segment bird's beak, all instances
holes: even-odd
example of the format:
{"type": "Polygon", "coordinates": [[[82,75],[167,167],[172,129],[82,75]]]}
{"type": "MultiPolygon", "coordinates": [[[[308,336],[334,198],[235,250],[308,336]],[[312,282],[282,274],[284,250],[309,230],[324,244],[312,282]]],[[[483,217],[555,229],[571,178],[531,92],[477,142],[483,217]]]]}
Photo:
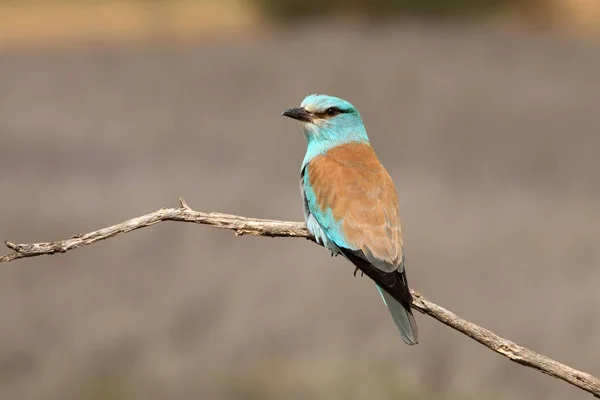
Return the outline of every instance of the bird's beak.
{"type": "Polygon", "coordinates": [[[282,115],[290,118],[305,122],[311,122],[312,120],[312,115],[302,107],[298,107],[300,108],[295,108],[289,109],[283,112],[282,115]]]}

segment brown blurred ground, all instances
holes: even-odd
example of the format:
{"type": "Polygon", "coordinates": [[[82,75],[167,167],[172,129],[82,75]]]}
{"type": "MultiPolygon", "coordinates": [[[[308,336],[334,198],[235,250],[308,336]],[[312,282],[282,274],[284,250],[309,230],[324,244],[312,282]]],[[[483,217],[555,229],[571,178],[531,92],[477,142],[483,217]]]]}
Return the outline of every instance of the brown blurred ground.
{"type": "MultiPolygon", "coordinates": [[[[265,34],[198,44],[99,45],[58,50],[14,50],[0,55],[0,238],[20,242],[58,239],[95,229],[166,206],[176,206],[179,195],[198,210],[297,220],[302,218],[297,181],[305,144],[297,124],[278,116],[282,109],[296,105],[309,92],[325,92],[351,100],[361,110],[374,145],[400,189],[410,283],[430,299],[521,344],[596,375],[600,375],[600,250],[599,163],[600,42],[545,35],[507,33],[493,28],[418,24],[372,26],[323,23],[293,27],[265,34]]],[[[590,396],[543,375],[513,364],[427,317],[418,316],[422,343],[414,347],[404,346],[369,280],[353,278],[350,264],[305,241],[246,237],[191,224],[163,224],[64,255],[19,261],[0,268],[0,389],[3,399],[302,399],[426,398],[471,399],[586,399],[590,396]]]]}
{"type": "Polygon", "coordinates": [[[299,18],[304,14],[299,12],[298,5],[304,3],[303,9],[314,9],[312,14],[321,15],[328,9],[334,14],[344,14],[345,9],[351,9],[358,4],[372,4],[367,8],[372,11],[386,3],[413,4],[401,7],[405,12],[415,12],[423,17],[423,10],[428,10],[438,17],[448,17],[452,9],[458,9],[476,19],[508,21],[529,27],[543,28],[581,36],[596,35],[600,34],[600,3],[596,0],[510,0],[506,1],[482,0],[427,0],[428,7],[418,7],[419,1],[411,0],[352,0],[345,3],[337,0],[98,0],[0,0],[0,49],[26,46],[39,47],[66,43],[115,42],[129,41],[134,42],[162,39],[186,40],[192,38],[229,35],[234,32],[239,33],[260,30],[272,22],[269,16],[274,8],[289,10],[285,13],[290,19],[299,18]],[[348,7],[339,7],[347,3],[348,7]]]}
{"type": "Polygon", "coordinates": [[[221,35],[225,32],[244,31],[257,23],[257,11],[245,0],[46,0],[0,0],[0,47],[45,46],[50,44],[102,42],[109,41],[126,41],[154,40],[160,38],[187,38],[202,35],[221,35]]]}

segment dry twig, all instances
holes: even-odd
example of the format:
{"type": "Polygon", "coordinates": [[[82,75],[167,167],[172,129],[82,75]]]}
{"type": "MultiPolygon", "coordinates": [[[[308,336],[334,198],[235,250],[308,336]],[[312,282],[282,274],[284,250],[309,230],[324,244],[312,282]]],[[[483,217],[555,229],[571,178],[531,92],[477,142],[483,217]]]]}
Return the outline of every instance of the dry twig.
{"type": "MultiPolygon", "coordinates": [[[[315,241],[303,223],[250,218],[218,213],[204,213],[192,210],[180,197],[181,208],[164,208],[152,213],[92,232],[73,236],[62,241],[28,244],[17,244],[6,241],[6,245],[14,252],[0,256],[0,263],[7,262],[22,258],[62,253],[118,235],[166,221],[189,222],[214,226],[219,228],[232,230],[238,235],[246,234],[259,236],[280,237],[299,237],[315,241]]],[[[501,337],[486,329],[465,320],[453,313],[425,299],[420,293],[411,289],[414,296],[413,308],[464,334],[488,348],[518,363],[567,382],[600,398],[600,379],[572,368],[501,337]]]]}

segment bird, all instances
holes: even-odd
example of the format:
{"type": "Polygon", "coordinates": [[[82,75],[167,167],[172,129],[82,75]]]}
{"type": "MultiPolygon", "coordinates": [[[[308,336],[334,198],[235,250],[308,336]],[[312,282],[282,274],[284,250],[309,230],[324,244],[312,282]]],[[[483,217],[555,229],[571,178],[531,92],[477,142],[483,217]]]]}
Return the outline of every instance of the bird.
{"type": "Polygon", "coordinates": [[[323,94],[311,94],[304,98],[299,107],[285,110],[282,115],[301,122],[304,135],[307,141],[307,150],[301,166],[300,188],[306,225],[316,241],[330,251],[333,256],[341,255],[355,265],[354,275],[359,270],[374,281],[385,305],[389,310],[404,342],[411,345],[418,343],[418,328],[410,306],[413,300],[406,277],[404,252],[397,194],[393,180],[378,158],[370,142],[361,116],[356,108],[349,102],[340,98],[323,94]]]}

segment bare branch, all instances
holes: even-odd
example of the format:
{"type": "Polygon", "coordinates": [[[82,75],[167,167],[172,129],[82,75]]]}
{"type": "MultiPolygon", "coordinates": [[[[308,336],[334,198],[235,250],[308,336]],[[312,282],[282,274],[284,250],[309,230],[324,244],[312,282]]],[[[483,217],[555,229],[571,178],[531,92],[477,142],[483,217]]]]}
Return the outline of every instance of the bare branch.
{"type": "Polygon", "coordinates": [[[567,382],[594,395],[594,397],[600,397],[600,379],[587,373],[580,371],[542,355],[499,336],[484,328],[465,320],[453,313],[427,300],[416,291],[411,289],[414,299],[412,307],[432,317],[442,323],[462,333],[495,352],[500,354],[515,362],[532,368],[549,375],[567,382]]]}
{"type": "Polygon", "coordinates": [[[217,213],[204,213],[193,210],[180,198],[181,208],[164,208],[143,216],[131,219],[118,224],[88,233],[75,235],[68,239],[52,242],[47,242],[31,244],[17,244],[6,241],[5,245],[15,252],[0,256],[0,263],[22,258],[63,253],[98,241],[107,239],[120,234],[147,227],[165,221],[172,221],[189,222],[210,225],[220,228],[233,230],[239,236],[247,234],[258,236],[281,237],[301,237],[313,240],[304,223],[298,222],[289,222],[261,219],[257,219],[217,213]]]}
{"type": "MultiPolygon", "coordinates": [[[[21,258],[62,253],[118,235],[166,221],[190,222],[209,225],[219,228],[233,230],[236,235],[249,235],[275,237],[295,237],[304,238],[314,241],[314,237],[308,231],[304,223],[251,218],[217,213],[204,213],[192,210],[183,199],[179,198],[181,208],[164,208],[149,214],[89,233],[73,236],[62,241],[28,244],[17,244],[10,242],[4,242],[13,252],[0,257],[0,263],[12,261],[21,258]]],[[[518,363],[567,382],[600,398],[600,379],[572,368],[505,339],[486,329],[465,320],[453,313],[425,299],[419,292],[410,289],[414,296],[413,308],[464,334],[488,348],[518,363]]]]}

